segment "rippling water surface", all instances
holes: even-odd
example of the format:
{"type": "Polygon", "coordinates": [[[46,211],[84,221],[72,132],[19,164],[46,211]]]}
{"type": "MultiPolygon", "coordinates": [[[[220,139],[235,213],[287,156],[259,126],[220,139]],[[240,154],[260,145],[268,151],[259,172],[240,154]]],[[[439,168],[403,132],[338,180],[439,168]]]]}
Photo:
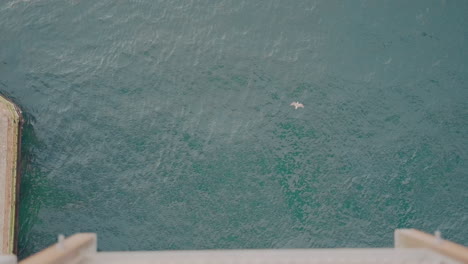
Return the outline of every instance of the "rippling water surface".
{"type": "Polygon", "coordinates": [[[439,229],[444,236],[460,243],[468,244],[468,152],[468,1],[357,1],[282,1],[222,0],[218,1],[12,0],[0,1],[0,91],[12,97],[24,110],[27,121],[24,134],[20,221],[20,255],[24,257],[49,245],[59,233],[98,232],[100,250],[149,250],[172,249],[392,246],[394,228],[413,227],[429,232],[439,229]],[[289,105],[294,100],[306,106],[296,110],[289,105]]]}

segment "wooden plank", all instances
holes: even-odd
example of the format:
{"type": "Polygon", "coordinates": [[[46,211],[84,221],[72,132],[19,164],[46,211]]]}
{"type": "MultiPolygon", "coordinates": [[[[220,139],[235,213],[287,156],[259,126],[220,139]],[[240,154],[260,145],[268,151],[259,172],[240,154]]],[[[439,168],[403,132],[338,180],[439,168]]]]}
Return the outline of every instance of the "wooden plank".
{"type": "Polygon", "coordinates": [[[261,263],[278,264],[359,264],[375,264],[390,263],[395,264],[400,263],[404,264],[415,263],[433,263],[456,264],[459,263],[444,256],[426,249],[401,249],[387,248],[385,249],[275,249],[267,250],[263,249],[257,250],[209,250],[187,251],[121,252],[100,252],[89,258],[83,264],[101,264],[105,263],[120,264],[147,264],[152,263],[177,264],[200,263],[233,264],[257,264],[261,263]],[[432,260],[429,262],[425,262],[420,260],[432,260]]]}
{"type": "Polygon", "coordinates": [[[415,229],[397,229],[395,232],[395,248],[425,248],[430,249],[444,255],[465,263],[468,263],[468,248],[466,247],[452,242],[420,231],[415,229]]]}
{"type": "Polygon", "coordinates": [[[3,254],[11,254],[16,252],[16,242],[17,204],[19,181],[19,171],[18,167],[20,154],[21,124],[22,124],[21,111],[10,101],[0,95],[0,233],[0,252],[3,254]]]}
{"type": "Polygon", "coordinates": [[[70,264],[80,263],[82,261],[86,258],[95,254],[97,250],[97,239],[96,234],[92,233],[80,233],[72,236],[58,243],[53,245],[46,249],[27,258],[20,262],[20,264],[61,264],[65,263],[70,264]]]}

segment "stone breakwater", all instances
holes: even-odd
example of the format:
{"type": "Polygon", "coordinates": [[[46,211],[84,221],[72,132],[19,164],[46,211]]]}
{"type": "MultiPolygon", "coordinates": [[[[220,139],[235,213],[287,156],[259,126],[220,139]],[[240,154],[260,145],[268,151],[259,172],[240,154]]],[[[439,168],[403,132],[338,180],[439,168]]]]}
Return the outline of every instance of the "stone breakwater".
{"type": "Polygon", "coordinates": [[[17,208],[18,200],[20,175],[19,170],[21,135],[21,131],[22,119],[21,112],[17,106],[9,100],[0,95],[0,232],[0,254],[11,254],[16,252],[17,220],[17,208]]]}

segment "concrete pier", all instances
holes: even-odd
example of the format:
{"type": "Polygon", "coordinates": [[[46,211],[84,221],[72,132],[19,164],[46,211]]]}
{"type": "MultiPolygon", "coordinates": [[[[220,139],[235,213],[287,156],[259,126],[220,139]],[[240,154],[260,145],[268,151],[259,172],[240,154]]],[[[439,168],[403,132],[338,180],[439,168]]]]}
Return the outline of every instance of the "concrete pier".
{"type": "Polygon", "coordinates": [[[21,129],[22,119],[20,110],[16,105],[1,95],[0,96],[0,254],[11,254],[16,252],[16,246],[17,204],[19,189],[19,171],[20,151],[21,129]]]}

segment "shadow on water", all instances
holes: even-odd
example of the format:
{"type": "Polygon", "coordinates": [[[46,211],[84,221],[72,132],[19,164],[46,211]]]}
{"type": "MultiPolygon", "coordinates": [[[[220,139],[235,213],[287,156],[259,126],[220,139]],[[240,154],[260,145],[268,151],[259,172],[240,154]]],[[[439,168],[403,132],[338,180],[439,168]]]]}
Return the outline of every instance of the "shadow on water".
{"type": "Polygon", "coordinates": [[[21,169],[22,173],[20,187],[19,217],[18,242],[18,255],[20,259],[31,254],[25,245],[32,243],[29,238],[30,231],[33,226],[33,223],[37,221],[38,214],[41,206],[41,200],[35,198],[34,191],[39,186],[37,182],[45,180],[40,177],[41,173],[41,169],[37,162],[36,153],[40,149],[41,143],[34,130],[35,118],[23,108],[23,127],[21,153],[21,169]]]}

